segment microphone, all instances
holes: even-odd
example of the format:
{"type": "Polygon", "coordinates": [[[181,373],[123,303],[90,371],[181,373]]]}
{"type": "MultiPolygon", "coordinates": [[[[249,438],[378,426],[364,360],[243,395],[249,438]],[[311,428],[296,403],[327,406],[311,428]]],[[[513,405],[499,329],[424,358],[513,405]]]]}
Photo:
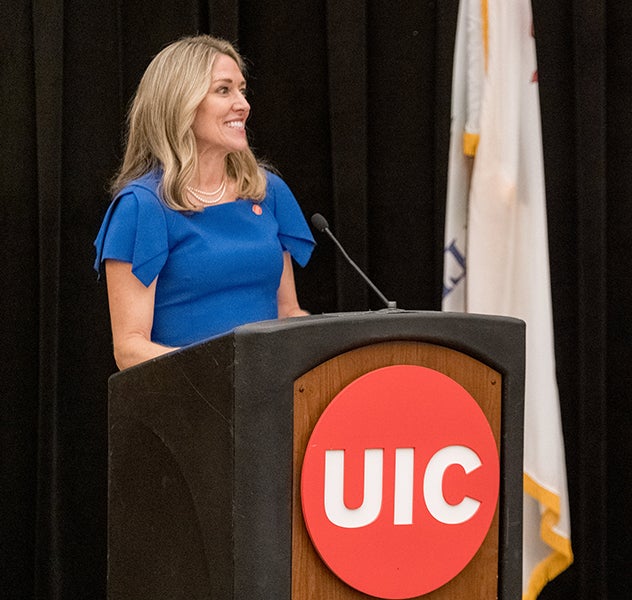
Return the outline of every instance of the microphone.
{"type": "Polygon", "coordinates": [[[392,309],[397,308],[396,302],[388,300],[372,282],[368,277],[352,259],[344,249],[340,243],[330,230],[327,220],[319,213],[312,214],[311,220],[312,224],[318,231],[326,233],[331,239],[347,261],[351,265],[383,302],[387,308],[392,309]]]}

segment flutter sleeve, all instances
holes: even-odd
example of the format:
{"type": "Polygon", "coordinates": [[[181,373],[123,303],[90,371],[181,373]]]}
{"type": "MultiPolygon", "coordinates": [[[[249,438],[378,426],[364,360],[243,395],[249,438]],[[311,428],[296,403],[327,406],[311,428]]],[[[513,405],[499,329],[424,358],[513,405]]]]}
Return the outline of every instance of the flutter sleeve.
{"type": "Polygon", "coordinates": [[[131,263],[133,273],[145,286],[149,286],[158,275],[165,263],[169,252],[167,226],[165,214],[160,202],[151,192],[141,187],[132,187],[116,197],[108,209],[95,242],[96,256],[94,267],[100,277],[103,272],[103,264],[106,259],[113,259],[131,263]]]}
{"type": "Polygon", "coordinates": [[[311,257],[315,242],[305,218],[292,192],[282,179],[272,173],[268,173],[268,196],[264,202],[270,204],[279,226],[279,238],[284,250],[288,251],[300,266],[305,266],[311,257]]]}

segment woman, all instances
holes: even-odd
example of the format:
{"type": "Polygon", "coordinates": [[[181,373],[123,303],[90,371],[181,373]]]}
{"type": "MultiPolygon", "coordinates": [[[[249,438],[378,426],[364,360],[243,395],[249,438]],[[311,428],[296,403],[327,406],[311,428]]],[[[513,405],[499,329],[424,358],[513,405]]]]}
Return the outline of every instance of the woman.
{"type": "Polygon", "coordinates": [[[143,76],[129,113],[127,143],[123,164],[113,186],[114,197],[95,243],[97,251],[95,269],[105,267],[115,358],[120,370],[181,347],[227,331],[241,324],[260,320],[305,315],[297,300],[292,265],[292,257],[303,267],[309,259],[315,243],[298,205],[286,183],[258,163],[249,147],[244,126],[250,113],[242,59],[228,42],[208,36],[195,36],[170,44],[154,58],[143,76]]]}

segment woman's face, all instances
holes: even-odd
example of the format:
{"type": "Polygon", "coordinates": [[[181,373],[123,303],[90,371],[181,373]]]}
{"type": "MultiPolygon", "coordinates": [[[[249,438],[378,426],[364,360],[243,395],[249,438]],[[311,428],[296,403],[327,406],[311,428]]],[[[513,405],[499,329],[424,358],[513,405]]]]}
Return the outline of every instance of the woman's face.
{"type": "Polygon", "coordinates": [[[229,56],[221,54],[216,58],[212,71],[210,87],[205,97],[198,107],[192,126],[192,131],[196,140],[198,154],[217,155],[222,158],[230,152],[245,150],[248,146],[245,128],[245,124],[250,112],[250,106],[245,97],[246,82],[236,62],[229,56]]]}

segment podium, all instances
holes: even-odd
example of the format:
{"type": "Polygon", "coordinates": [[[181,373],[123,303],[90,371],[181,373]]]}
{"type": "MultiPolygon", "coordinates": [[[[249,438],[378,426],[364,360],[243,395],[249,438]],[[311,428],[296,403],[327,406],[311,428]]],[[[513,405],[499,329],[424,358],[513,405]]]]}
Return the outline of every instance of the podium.
{"type": "Polygon", "coordinates": [[[499,500],[487,535],[470,563],[444,586],[417,597],[429,600],[495,598],[510,600],[521,596],[522,464],[524,373],[524,323],[510,318],[389,309],[375,312],[329,314],[245,325],[227,334],[163,356],[113,375],[109,380],[108,600],[168,599],[275,600],[348,600],[374,597],[347,584],[329,569],[310,540],[302,517],[300,483],[302,461],[312,429],[333,397],[360,376],[388,366],[417,365],[441,373],[462,386],[480,405],[496,441],[500,467],[499,500]]]}

